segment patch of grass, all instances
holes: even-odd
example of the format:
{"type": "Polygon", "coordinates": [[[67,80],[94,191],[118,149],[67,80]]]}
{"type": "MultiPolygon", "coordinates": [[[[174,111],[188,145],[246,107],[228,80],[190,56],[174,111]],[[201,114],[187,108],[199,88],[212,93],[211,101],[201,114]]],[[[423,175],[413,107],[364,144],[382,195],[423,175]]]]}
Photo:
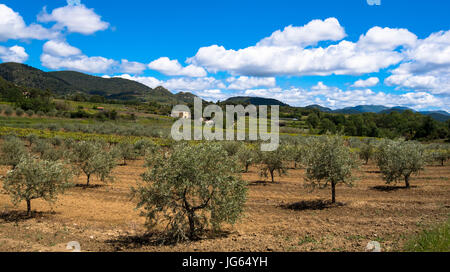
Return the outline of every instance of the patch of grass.
{"type": "Polygon", "coordinates": [[[311,243],[317,243],[317,241],[312,237],[308,235],[304,237],[299,239],[298,245],[300,246],[304,244],[311,243]]]}
{"type": "Polygon", "coordinates": [[[350,241],[354,241],[367,240],[367,237],[366,236],[358,235],[348,235],[350,236],[346,236],[345,238],[350,241]]]}
{"type": "Polygon", "coordinates": [[[450,252],[450,217],[446,222],[433,228],[423,231],[417,235],[412,238],[405,244],[404,251],[411,252],[450,252]]]}

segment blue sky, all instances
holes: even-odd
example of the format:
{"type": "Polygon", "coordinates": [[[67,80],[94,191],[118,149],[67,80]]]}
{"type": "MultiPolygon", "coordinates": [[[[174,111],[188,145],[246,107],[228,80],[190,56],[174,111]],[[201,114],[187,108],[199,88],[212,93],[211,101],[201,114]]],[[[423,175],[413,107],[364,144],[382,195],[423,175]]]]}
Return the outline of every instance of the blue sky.
{"type": "Polygon", "coordinates": [[[173,92],[190,91],[208,100],[221,100],[237,95],[273,97],[295,106],[315,104],[336,108],[365,104],[382,104],[390,106],[408,106],[418,110],[439,109],[450,111],[450,27],[448,13],[450,2],[445,0],[424,1],[402,0],[381,0],[381,5],[368,5],[367,0],[265,1],[162,1],[42,0],[29,0],[0,1],[0,62],[17,61],[45,70],[75,70],[106,77],[116,76],[138,81],[152,87],[162,85],[173,92]]]}

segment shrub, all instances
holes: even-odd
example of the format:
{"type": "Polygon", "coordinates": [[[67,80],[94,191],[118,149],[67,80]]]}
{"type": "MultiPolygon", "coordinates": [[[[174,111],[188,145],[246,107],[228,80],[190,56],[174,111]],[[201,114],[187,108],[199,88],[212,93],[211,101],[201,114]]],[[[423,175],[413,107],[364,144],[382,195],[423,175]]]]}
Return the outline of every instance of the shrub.
{"type": "Polygon", "coordinates": [[[351,185],[354,179],[352,174],[352,170],[357,168],[358,166],[357,162],[349,148],[345,146],[342,137],[338,136],[323,136],[321,137],[312,138],[308,141],[305,155],[306,173],[305,181],[307,182],[307,186],[325,188],[331,185],[332,203],[336,203],[336,186],[341,183],[351,185]]]}
{"type": "Polygon", "coordinates": [[[64,140],[63,138],[59,136],[56,136],[51,139],[51,143],[56,146],[62,146],[63,142],[64,144],[64,140]]]}
{"type": "Polygon", "coordinates": [[[92,175],[96,175],[104,182],[113,180],[111,173],[116,165],[115,159],[112,153],[106,150],[104,144],[97,142],[90,142],[82,141],[80,142],[74,143],[71,151],[68,155],[70,159],[77,167],[80,170],[86,175],[87,179],[86,187],[88,187],[90,183],[90,179],[92,175]]]}
{"type": "Polygon", "coordinates": [[[26,136],[26,138],[29,144],[29,148],[30,147],[34,144],[39,140],[39,137],[37,135],[33,134],[28,134],[30,135],[26,136]]]}
{"type": "Polygon", "coordinates": [[[254,146],[246,146],[244,143],[239,149],[236,155],[239,161],[244,168],[246,173],[247,173],[250,166],[251,165],[255,163],[257,159],[256,153],[253,147],[254,146]]]}
{"type": "Polygon", "coordinates": [[[168,237],[177,241],[187,239],[196,240],[203,229],[211,225],[214,230],[220,230],[221,224],[225,222],[232,224],[238,220],[243,211],[243,206],[246,200],[246,183],[237,176],[238,167],[235,161],[226,155],[227,153],[220,144],[210,143],[196,145],[182,144],[176,146],[172,153],[156,153],[154,158],[149,161],[150,165],[147,171],[143,176],[143,183],[132,190],[133,194],[139,201],[137,208],[144,208],[142,215],[146,217],[146,224],[148,228],[152,228],[159,224],[165,224],[168,231],[168,237]]]}
{"type": "Polygon", "coordinates": [[[118,144],[117,144],[114,149],[114,152],[117,157],[123,160],[123,165],[127,165],[127,160],[136,160],[139,154],[132,144],[126,142],[122,142],[118,144]]]}
{"type": "Polygon", "coordinates": [[[53,145],[49,143],[49,141],[45,139],[38,139],[35,143],[32,148],[32,152],[37,153],[38,153],[41,158],[43,157],[44,153],[48,150],[53,149],[53,145]]]}
{"type": "Polygon", "coordinates": [[[142,140],[138,140],[134,145],[134,148],[139,155],[142,156],[146,155],[147,152],[153,153],[158,147],[157,146],[153,141],[146,139],[140,139],[142,140]]]}
{"type": "Polygon", "coordinates": [[[12,166],[13,169],[18,165],[22,157],[28,152],[24,145],[24,144],[20,139],[13,137],[5,140],[1,147],[2,156],[1,157],[1,164],[4,165],[12,166]]]}
{"type": "Polygon", "coordinates": [[[388,184],[403,179],[405,183],[406,188],[410,188],[410,183],[409,181],[412,174],[416,174],[423,169],[427,160],[425,153],[425,149],[423,145],[419,143],[408,141],[391,141],[387,140],[382,144],[381,144],[377,153],[377,163],[384,179],[388,184]]]}
{"type": "Polygon", "coordinates": [[[287,169],[284,164],[284,160],[288,157],[285,149],[280,146],[277,150],[268,152],[263,152],[258,149],[258,162],[261,163],[261,170],[260,175],[266,178],[270,175],[272,183],[274,181],[274,175],[276,171],[281,176],[287,173],[287,169]]]}
{"type": "Polygon", "coordinates": [[[223,147],[226,152],[227,152],[228,156],[235,156],[239,150],[241,146],[242,143],[237,141],[223,141],[222,144],[223,147]]]}
{"type": "Polygon", "coordinates": [[[58,194],[64,192],[65,189],[71,186],[70,179],[72,174],[60,163],[41,160],[28,156],[23,156],[16,168],[8,173],[3,183],[3,187],[6,192],[11,195],[13,203],[16,205],[22,201],[26,201],[27,205],[27,215],[30,215],[31,211],[31,200],[41,198],[47,201],[52,202],[56,200],[58,194]]]}
{"type": "Polygon", "coordinates": [[[304,147],[299,139],[294,139],[287,141],[286,145],[285,143],[286,157],[287,159],[294,162],[294,169],[296,169],[298,165],[302,163],[304,152],[304,147]]]}
{"type": "Polygon", "coordinates": [[[27,110],[26,112],[27,116],[32,117],[34,115],[34,111],[32,110],[27,110]]]}
{"type": "Polygon", "coordinates": [[[15,114],[16,112],[16,116],[20,116],[19,117],[24,115],[25,112],[20,108],[16,109],[16,110],[15,114]]]}
{"type": "Polygon", "coordinates": [[[359,156],[365,163],[367,165],[370,159],[374,156],[375,152],[375,145],[372,140],[369,139],[362,142],[359,147],[360,151],[359,152],[359,156]]]}
{"type": "Polygon", "coordinates": [[[434,150],[432,151],[431,156],[433,160],[437,161],[443,166],[446,161],[450,159],[450,149],[446,149],[440,148],[441,149],[434,150]]]}
{"type": "Polygon", "coordinates": [[[6,107],[4,111],[4,114],[8,116],[11,116],[13,113],[13,111],[11,107],[6,107]]]}

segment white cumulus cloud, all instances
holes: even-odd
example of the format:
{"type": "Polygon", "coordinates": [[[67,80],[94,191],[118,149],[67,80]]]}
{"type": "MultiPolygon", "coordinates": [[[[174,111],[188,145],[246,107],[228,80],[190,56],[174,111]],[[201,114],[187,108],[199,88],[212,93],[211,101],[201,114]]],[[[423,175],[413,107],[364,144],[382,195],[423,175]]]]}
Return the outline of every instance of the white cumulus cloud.
{"type": "Polygon", "coordinates": [[[129,61],[125,59],[122,59],[121,62],[120,66],[120,70],[122,73],[131,74],[139,74],[143,72],[147,67],[146,65],[142,63],[129,61]]]}
{"type": "Polygon", "coordinates": [[[0,46],[0,59],[4,62],[16,62],[21,63],[25,62],[28,58],[28,54],[26,53],[25,48],[15,45],[17,46],[7,47],[0,46]]]}
{"type": "Polygon", "coordinates": [[[371,77],[365,80],[361,79],[356,81],[352,86],[353,87],[360,87],[358,88],[371,87],[376,85],[380,82],[379,78],[375,77],[371,77]]]}
{"type": "Polygon", "coordinates": [[[79,55],[81,54],[81,50],[68,44],[66,41],[55,40],[51,40],[51,41],[46,42],[43,47],[43,52],[50,54],[54,56],[66,57],[75,55],[79,55]]]}
{"type": "Polygon", "coordinates": [[[83,54],[81,50],[68,44],[66,41],[50,41],[43,45],[43,53],[40,58],[43,66],[52,69],[66,69],[92,73],[104,73],[110,70],[117,62],[113,60],[98,56],[93,57],[89,57],[83,54]]]}
{"type": "Polygon", "coordinates": [[[203,68],[194,65],[190,65],[186,67],[182,67],[178,60],[171,60],[166,57],[162,57],[150,63],[148,66],[150,69],[155,70],[163,74],[171,76],[177,76],[200,77],[204,77],[208,74],[206,72],[203,68]]]}
{"type": "Polygon", "coordinates": [[[393,50],[400,46],[411,47],[415,46],[417,40],[417,36],[406,29],[382,28],[377,26],[370,29],[366,34],[361,36],[358,44],[362,47],[367,50],[393,50]]]}
{"type": "Polygon", "coordinates": [[[38,17],[38,21],[47,23],[50,22],[56,22],[55,29],[62,29],[66,28],[70,32],[75,33],[79,33],[89,35],[99,31],[105,30],[109,27],[109,23],[102,21],[102,18],[92,9],[87,8],[85,5],[81,4],[77,5],[73,5],[69,4],[69,5],[62,7],[54,9],[51,13],[47,13],[45,8],[38,17]]]}
{"type": "Polygon", "coordinates": [[[227,79],[228,84],[228,89],[237,90],[241,90],[253,88],[258,87],[275,87],[276,85],[276,79],[273,77],[250,77],[243,76],[239,77],[231,77],[227,79]]]}
{"type": "Polygon", "coordinates": [[[416,46],[406,51],[407,59],[398,67],[392,71],[392,75],[385,79],[385,84],[400,88],[411,89],[421,92],[426,91],[435,94],[446,95],[450,95],[450,31],[441,31],[432,34],[425,39],[417,41],[416,46]]]}
{"type": "Polygon", "coordinates": [[[275,31],[270,37],[265,38],[258,43],[257,46],[293,46],[304,47],[310,45],[314,45],[321,41],[337,41],[343,39],[346,35],[345,31],[336,18],[329,18],[325,20],[314,20],[305,25],[300,27],[290,26],[286,27],[283,31],[279,30],[275,31]]]}
{"type": "Polygon", "coordinates": [[[45,28],[38,24],[32,24],[27,26],[23,19],[21,15],[13,10],[9,7],[4,4],[0,4],[0,41],[6,41],[10,39],[37,39],[42,40],[46,39],[55,38],[58,34],[57,32],[49,30],[45,28]]]}
{"type": "MultiPolygon", "coordinates": [[[[151,88],[155,88],[159,86],[162,86],[163,82],[153,77],[136,76],[132,76],[128,74],[122,74],[114,77],[121,78],[131,80],[138,82],[147,86],[151,88]]],[[[103,77],[110,78],[109,76],[105,76],[103,77]]]]}
{"type": "MultiPolygon", "coordinates": [[[[188,59],[188,63],[203,67],[212,72],[225,71],[236,75],[269,77],[278,76],[295,76],[316,75],[325,76],[334,74],[339,75],[358,75],[368,73],[372,73],[399,63],[406,57],[396,49],[400,47],[407,48],[415,44],[415,36],[406,30],[383,28],[373,28],[360,38],[359,42],[352,42],[344,40],[326,47],[302,47],[306,45],[316,43],[322,39],[327,40],[334,38],[326,35],[318,35],[314,37],[314,30],[310,41],[303,37],[307,35],[305,29],[311,28],[308,25],[297,31],[288,29],[276,33],[253,46],[237,50],[226,49],[222,46],[216,45],[200,48],[194,57],[188,59]],[[391,36],[396,34],[400,36],[397,40],[390,40],[391,36]],[[296,35],[287,35],[291,32],[302,34],[296,35]],[[299,41],[305,39],[304,44],[299,41]]],[[[329,25],[326,20],[313,23],[310,25],[320,24],[329,25]]],[[[345,32],[339,33],[334,39],[338,40],[345,32]]],[[[337,20],[332,25],[338,26],[337,20]]],[[[327,21],[334,22],[333,18],[327,21]]]]}

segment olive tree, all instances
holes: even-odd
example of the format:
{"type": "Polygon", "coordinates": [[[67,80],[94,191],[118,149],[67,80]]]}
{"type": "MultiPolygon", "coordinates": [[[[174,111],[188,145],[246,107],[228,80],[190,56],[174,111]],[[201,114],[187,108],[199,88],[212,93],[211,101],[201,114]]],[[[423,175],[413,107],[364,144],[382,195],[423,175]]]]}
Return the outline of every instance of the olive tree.
{"type": "Polygon", "coordinates": [[[34,146],[32,145],[39,141],[39,137],[35,134],[30,134],[26,136],[26,140],[27,140],[29,144],[27,145],[30,147],[34,146]]]}
{"type": "Polygon", "coordinates": [[[396,182],[402,179],[404,180],[406,188],[410,188],[410,178],[412,174],[418,173],[423,170],[427,160],[427,157],[425,153],[425,148],[422,144],[410,141],[394,141],[386,140],[379,146],[376,158],[378,166],[386,183],[396,182]]]}
{"type": "Polygon", "coordinates": [[[294,162],[294,169],[296,169],[298,165],[302,163],[304,151],[304,147],[300,142],[299,140],[296,140],[286,144],[285,149],[287,154],[286,155],[289,160],[294,162]]]}
{"type": "Polygon", "coordinates": [[[68,156],[75,165],[80,170],[85,174],[87,178],[86,187],[88,187],[90,183],[91,176],[96,175],[103,181],[105,182],[113,179],[111,175],[112,170],[116,167],[116,159],[112,152],[108,151],[103,143],[97,142],[93,142],[81,141],[73,144],[72,148],[68,154],[68,156]]]}
{"type": "Polygon", "coordinates": [[[431,154],[431,158],[436,161],[437,161],[443,166],[446,161],[450,159],[450,149],[448,148],[443,148],[439,147],[438,149],[432,151],[431,154]]]}
{"type": "Polygon", "coordinates": [[[276,171],[280,176],[287,174],[287,169],[284,162],[287,156],[286,149],[281,145],[277,150],[273,151],[258,151],[258,160],[261,165],[261,170],[260,175],[266,178],[270,175],[272,183],[274,181],[274,175],[276,171]]]}
{"type": "Polygon", "coordinates": [[[336,203],[336,186],[341,183],[351,185],[354,180],[353,170],[358,168],[357,160],[351,152],[349,147],[345,146],[343,139],[339,136],[324,136],[320,137],[315,137],[310,139],[307,144],[305,155],[306,176],[305,179],[307,186],[323,188],[331,187],[332,203],[336,203]]]}
{"type": "Polygon", "coordinates": [[[63,159],[64,155],[64,149],[61,147],[54,146],[51,142],[55,141],[52,139],[53,140],[37,139],[31,149],[33,152],[38,154],[41,159],[46,160],[53,161],[57,161],[63,159]]]}
{"type": "Polygon", "coordinates": [[[229,156],[231,157],[236,155],[240,148],[242,143],[237,141],[223,141],[222,144],[223,148],[224,148],[228,155],[229,156]]]}
{"type": "Polygon", "coordinates": [[[18,165],[22,157],[26,154],[27,154],[27,150],[25,146],[24,145],[23,141],[15,137],[12,137],[5,139],[0,149],[2,154],[0,160],[2,165],[5,165],[12,166],[13,169],[18,165]]]}
{"type": "Polygon", "coordinates": [[[171,152],[161,152],[155,153],[151,160],[148,160],[148,171],[142,175],[143,181],[137,187],[132,189],[133,196],[138,199],[137,208],[143,208],[142,215],[146,217],[146,227],[152,228],[158,225],[165,225],[170,239],[177,241],[188,239],[193,240],[198,239],[201,232],[210,226],[215,230],[219,230],[223,222],[234,224],[241,216],[246,198],[246,183],[237,175],[239,166],[233,159],[228,157],[227,153],[219,143],[207,143],[195,145],[182,143],[175,146],[171,152]]]}
{"type": "Polygon", "coordinates": [[[120,143],[116,145],[113,151],[117,157],[124,161],[122,165],[127,165],[127,160],[135,160],[138,158],[139,154],[137,150],[135,148],[133,144],[125,142],[120,142],[120,143]]]}
{"type": "Polygon", "coordinates": [[[46,151],[53,148],[53,146],[48,140],[42,139],[38,139],[35,143],[31,149],[33,152],[39,154],[41,158],[42,157],[46,151]]]}
{"type": "Polygon", "coordinates": [[[31,215],[31,201],[34,199],[39,199],[41,198],[49,202],[53,202],[57,199],[57,195],[64,192],[64,190],[72,186],[70,180],[72,176],[71,171],[65,168],[62,163],[42,160],[24,155],[17,166],[11,171],[9,171],[3,181],[3,188],[6,193],[10,195],[14,204],[16,205],[25,200],[27,204],[27,215],[31,215]]]}
{"type": "Polygon", "coordinates": [[[248,172],[249,168],[252,164],[254,164],[257,159],[255,150],[254,150],[253,146],[248,146],[244,144],[241,146],[236,154],[239,161],[244,168],[246,173],[248,172]]]}
{"type": "Polygon", "coordinates": [[[147,139],[140,139],[142,140],[138,140],[134,145],[134,148],[139,155],[141,156],[145,156],[147,152],[153,153],[156,149],[158,149],[156,144],[152,141],[147,139]]]}
{"type": "Polygon", "coordinates": [[[369,140],[362,141],[359,147],[359,156],[365,163],[367,165],[370,159],[373,158],[376,148],[375,150],[375,145],[373,141],[369,139],[369,140]]]}

